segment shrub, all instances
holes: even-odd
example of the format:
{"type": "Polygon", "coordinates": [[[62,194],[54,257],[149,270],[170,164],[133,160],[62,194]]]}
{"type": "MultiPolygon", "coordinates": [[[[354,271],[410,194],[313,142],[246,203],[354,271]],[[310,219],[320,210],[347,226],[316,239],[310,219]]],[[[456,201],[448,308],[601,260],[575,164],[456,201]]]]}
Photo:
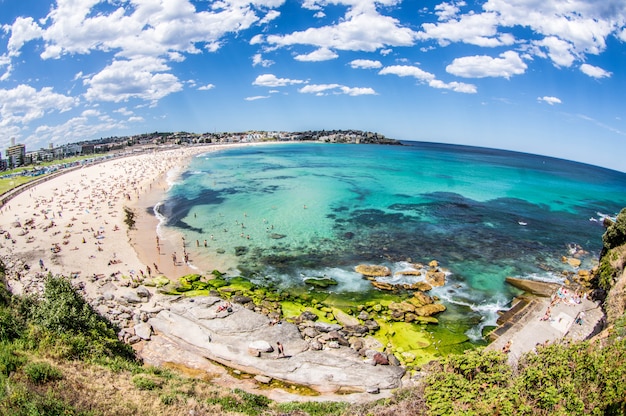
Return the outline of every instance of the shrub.
{"type": "Polygon", "coordinates": [[[616,218],[616,221],[612,223],[607,227],[605,232],[602,238],[605,250],[609,250],[616,247],[626,243],[626,208],[623,208],[616,218]]]}
{"type": "Polygon", "coordinates": [[[16,347],[14,345],[5,343],[0,343],[0,376],[8,376],[22,366],[26,360],[23,356],[16,351],[16,347]]]}
{"type": "Polygon", "coordinates": [[[132,383],[140,390],[154,390],[161,387],[158,382],[153,379],[148,377],[144,375],[139,374],[132,377],[132,383]]]}
{"type": "Polygon", "coordinates": [[[23,324],[11,309],[4,307],[0,307],[0,341],[11,341],[20,337],[23,325],[23,324]]]}
{"type": "Polygon", "coordinates": [[[32,362],[27,364],[24,368],[24,372],[27,376],[30,381],[36,384],[43,384],[48,382],[62,379],[63,376],[61,371],[47,362],[32,362]]]}

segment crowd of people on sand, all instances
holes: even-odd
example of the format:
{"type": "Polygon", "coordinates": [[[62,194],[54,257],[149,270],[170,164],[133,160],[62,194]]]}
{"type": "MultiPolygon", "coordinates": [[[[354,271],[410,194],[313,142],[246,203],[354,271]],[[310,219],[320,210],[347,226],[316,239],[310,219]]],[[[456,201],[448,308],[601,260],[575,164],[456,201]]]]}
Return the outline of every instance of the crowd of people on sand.
{"type": "MultiPolygon", "coordinates": [[[[551,320],[551,315],[553,307],[560,303],[562,303],[569,306],[573,306],[581,303],[588,295],[585,293],[581,295],[579,292],[570,290],[565,287],[561,286],[551,297],[551,301],[546,310],[545,314],[539,319],[542,321],[547,321],[551,320]]],[[[584,316],[584,312],[580,312],[577,317],[575,322],[581,326],[583,321],[584,316]]]]}
{"type": "MultiPolygon", "coordinates": [[[[133,257],[131,250],[125,250],[120,245],[126,238],[118,234],[124,229],[122,207],[130,206],[144,194],[152,190],[157,178],[181,165],[182,161],[203,149],[193,149],[142,155],[138,157],[119,159],[69,173],[54,180],[37,185],[8,201],[0,209],[0,233],[4,234],[2,246],[5,257],[29,257],[27,253],[37,251],[36,258],[42,257],[51,272],[58,273],[76,269],[83,271],[83,276],[101,272],[110,267],[115,267],[124,275],[133,274],[150,276],[158,267],[141,266],[133,257]],[[41,252],[44,248],[47,254],[41,252]]],[[[185,263],[189,261],[188,254],[183,246],[185,263]]]]}

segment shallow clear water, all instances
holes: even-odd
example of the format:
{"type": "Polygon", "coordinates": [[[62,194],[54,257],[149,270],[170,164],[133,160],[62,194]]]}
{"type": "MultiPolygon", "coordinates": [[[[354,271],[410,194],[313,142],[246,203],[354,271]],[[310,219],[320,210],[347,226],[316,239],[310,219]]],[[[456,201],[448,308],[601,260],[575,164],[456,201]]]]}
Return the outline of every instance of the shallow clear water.
{"type": "Polygon", "coordinates": [[[171,190],[158,211],[166,218],[165,226],[183,232],[187,241],[200,241],[200,249],[189,248],[197,262],[217,256],[246,275],[285,286],[302,286],[302,276],[330,275],[341,283],[332,290],[347,295],[372,291],[370,284],[353,271],[357,263],[385,264],[398,271],[412,262],[427,263],[434,258],[451,272],[446,286],[432,291],[443,299],[449,310],[440,316],[440,327],[453,327],[478,339],[482,326],[495,323],[496,311],[509,303],[517,292],[503,281],[508,276],[559,280],[560,272],[567,269],[560,257],[569,255],[569,246],[576,243],[589,253],[583,265],[590,265],[600,252],[603,230],[599,213],[614,215],[626,204],[626,174],[541,156],[467,147],[409,142],[404,146],[347,145],[303,143],[235,148],[196,157],[171,190]]]}

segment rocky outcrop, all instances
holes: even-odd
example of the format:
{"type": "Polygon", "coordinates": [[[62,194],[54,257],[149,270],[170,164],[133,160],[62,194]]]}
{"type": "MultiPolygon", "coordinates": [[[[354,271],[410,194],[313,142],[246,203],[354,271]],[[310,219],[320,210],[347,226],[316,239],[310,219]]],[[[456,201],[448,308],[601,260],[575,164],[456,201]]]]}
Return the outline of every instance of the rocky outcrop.
{"type": "Polygon", "coordinates": [[[517,288],[537,296],[545,297],[549,297],[553,295],[560,285],[553,283],[543,282],[517,278],[507,277],[505,281],[517,288]]]}
{"type": "Polygon", "coordinates": [[[376,277],[391,276],[391,271],[387,266],[377,265],[372,265],[360,264],[355,267],[355,271],[367,277],[376,277]]]}

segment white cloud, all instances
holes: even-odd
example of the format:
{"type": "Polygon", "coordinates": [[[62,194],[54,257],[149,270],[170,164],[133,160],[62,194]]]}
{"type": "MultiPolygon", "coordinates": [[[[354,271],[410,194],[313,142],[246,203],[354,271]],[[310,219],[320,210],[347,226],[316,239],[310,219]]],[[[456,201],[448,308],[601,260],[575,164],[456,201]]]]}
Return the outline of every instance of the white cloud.
{"type": "Polygon", "coordinates": [[[455,92],[468,93],[477,93],[476,85],[457,82],[446,83],[436,78],[434,74],[427,72],[415,66],[405,65],[396,65],[392,66],[386,67],[379,71],[379,75],[386,75],[390,74],[405,77],[409,76],[415,78],[421,82],[426,84],[433,88],[451,90],[455,92]]]}
{"type": "Polygon", "coordinates": [[[351,96],[370,95],[376,95],[376,93],[374,89],[369,87],[349,87],[343,86],[340,88],[343,93],[351,96]]]}
{"type": "MultiPolygon", "coordinates": [[[[344,20],[335,25],[316,28],[311,28],[285,35],[268,35],[266,39],[268,43],[281,47],[299,44],[317,46],[321,48],[330,48],[338,50],[365,51],[371,52],[389,46],[412,46],[415,39],[415,32],[409,28],[401,26],[398,20],[388,16],[384,16],[373,10],[369,9],[363,10],[349,9],[344,20]]],[[[362,3],[366,5],[372,3],[362,3]]]]}
{"type": "Polygon", "coordinates": [[[253,55],[253,66],[257,66],[268,67],[274,64],[274,61],[265,59],[264,60],[262,56],[260,53],[253,55]]]}
{"type": "Polygon", "coordinates": [[[561,67],[570,67],[577,57],[572,52],[572,45],[568,42],[551,35],[539,41],[534,42],[534,44],[547,49],[548,56],[550,57],[555,65],[561,67]]]}
{"type": "Polygon", "coordinates": [[[327,95],[327,93],[338,94],[344,94],[352,96],[369,95],[377,95],[374,89],[367,87],[348,87],[343,85],[337,84],[310,84],[303,87],[298,90],[301,93],[310,94],[314,94],[320,96],[327,95]]]}
{"type": "Polygon", "coordinates": [[[53,92],[52,87],[47,87],[43,88],[39,91],[30,86],[22,84],[12,89],[0,89],[0,127],[4,128],[8,126],[20,124],[25,125],[35,120],[43,117],[46,113],[55,112],[65,112],[77,105],[78,99],[53,92]]]}
{"type": "Polygon", "coordinates": [[[125,107],[122,107],[116,110],[113,110],[113,111],[121,114],[126,116],[130,116],[134,114],[133,112],[129,110],[125,107]]]}
{"type": "Polygon", "coordinates": [[[76,142],[91,137],[97,137],[101,136],[108,131],[114,131],[117,129],[122,129],[127,127],[123,121],[117,120],[105,115],[100,118],[98,122],[94,122],[94,120],[84,116],[76,117],[72,118],[61,124],[55,125],[41,125],[35,131],[35,133],[27,137],[26,142],[27,147],[36,147],[37,144],[42,143],[57,142],[62,139],[63,143],[76,142]]]}
{"type": "Polygon", "coordinates": [[[257,100],[270,98],[270,96],[253,96],[244,98],[246,101],[253,101],[257,100]]]}
{"type": "Polygon", "coordinates": [[[98,110],[92,109],[86,109],[88,110],[84,110],[81,114],[82,117],[96,117],[100,115],[101,114],[98,110]]]}
{"type": "Polygon", "coordinates": [[[454,82],[446,83],[442,81],[434,79],[434,80],[429,81],[428,85],[434,88],[451,90],[455,92],[466,93],[472,94],[477,92],[477,89],[476,85],[459,82],[454,82]]]}
{"type": "Polygon", "coordinates": [[[141,58],[130,60],[115,60],[100,72],[92,77],[83,81],[88,87],[85,97],[91,101],[97,100],[117,102],[126,101],[132,98],[137,98],[154,102],[172,93],[182,90],[182,85],[176,76],[166,73],[170,68],[159,59],[151,58],[141,58]]]}
{"type": "Polygon", "coordinates": [[[270,10],[259,22],[259,24],[266,24],[279,17],[281,13],[279,11],[275,10],[270,10]]]}
{"type": "Polygon", "coordinates": [[[42,36],[42,30],[32,17],[18,17],[11,26],[5,25],[4,29],[11,32],[11,36],[8,42],[7,47],[9,56],[18,56],[23,45],[31,40],[36,39],[42,36]]]}
{"type": "Polygon", "coordinates": [[[295,56],[294,59],[299,61],[306,62],[314,62],[325,61],[334,59],[338,58],[338,54],[327,48],[320,48],[308,54],[304,54],[295,56]]]}
{"type": "Polygon", "coordinates": [[[460,1],[456,3],[450,3],[444,2],[436,6],[435,7],[435,13],[438,17],[438,20],[442,21],[446,21],[451,19],[457,16],[460,11],[460,7],[467,5],[464,1],[460,1]]]}
{"type": "Polygon", "coordinates": [[[563,103],[562,102],[559,98],[551,96],[545,96],[543,97],[539,97],[536,99],[540,102],[544,102],[550,105],[559,104],[563,103]]]}
{"type": "Polygon", "coordinates": [[[305,82],[301,80],[283,78],[279,78],[272,74],[263,74],[258,76],[252,84],[254,85],[266,87],[280,87],[295,84],[301,84],[305,82]]]}
{"type": "Polygon", "coordinates": [[[203,91],[211,90],[211,89],[215,88],[215,85],[213,84],[205,84],[207,85],[200,86],[198,89],[198,90],[203,91]]]}
{"type": "Polygon", "coordinates": [[[379,61],[363,59],[358,59],[350,62],[350,66],[353,68],[374,69],[381,68],[383,64],[379,61]]]}
{"type": "Polygon", "coordinates": [[[585,63],[580,66],[580,70],[585,74],[591,77],[596,78],[605,78],[611,77],[612,73],[605,70],[599,67],[588,64],[585,63]]]}
{"type": "Polygon", "coordinates": [[[422,25],[423,31],[419,33],[419,37],[424,40],[434,39],[438,41],[440,45],[445,46],[451,43],[460,42],[486,47],[504,46],[513,44],[515,41],[514,37],[508,33],[499,33],[498,29],[499,21],[499,16],[495,13],[482,13],[478,14],[466,14],[455,20],[449,20],[438,23],[425,23],[422,25]]]}
{"type": "Polygon", "coordinates": [[[342,86],[338,84],[310,84],[303,87],[298,90],[301,93],[310,93],[318,95],[323,95],[327,91],[341,88],[342,86]]]}
{"type": "Polygon", "coordinates": [[[452,63],[446,67],[446,71],[451,74],[467,78],[502,77],[507,79],[514,75],[519,75],[525,73],[527,66],[516,52],[512,51],[508,51],[501,54],[499,58],[493,58],[489,56],[471,56],[458,58],[454,59],[452,63]]]}
{"type": "Polygon", "coordinates": [[[435,79],[434,75],[419,68],[414,66],[402,65],[396,65],[394,66],[389,66],[382,69],[379,73],[381,75],[393,74],[402,77],[410,76],[422,81],[429,81],[435,79]]]}

